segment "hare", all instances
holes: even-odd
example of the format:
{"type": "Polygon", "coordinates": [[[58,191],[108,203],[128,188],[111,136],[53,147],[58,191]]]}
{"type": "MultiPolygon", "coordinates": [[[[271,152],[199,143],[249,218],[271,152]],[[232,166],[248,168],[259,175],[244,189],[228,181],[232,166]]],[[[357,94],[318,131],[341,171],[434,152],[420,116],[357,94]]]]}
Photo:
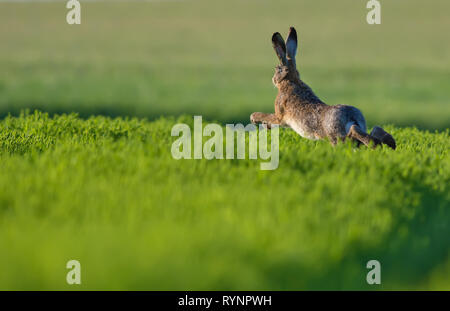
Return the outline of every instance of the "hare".
{"type": "Polygon", "coordinates": [[[258,112],[252,113],[250,119],[253,124],[263,123],[269,128],[273,125],[289,127],[303,137],[314,140],[328,138],[333,146],[340,140],[344,141],[347,137],[356,142],[358,146],[362,143],[367,146],[375,147],[383,143],[395,150],[396,144],[394,138],[380,127],[376,126],[371,133],[367,135],[365,119],[361,111],[354,107],[345,105],[330,106],[321,101],[307,84],[302,81],[296,67],[297,37],[296,30],[291,26],[286,43],[278,32],[273,34],[272,39],[273,46],[280,63],[275,69],[275,73],[272,79],[273,84],[278,88],[278,94],[275,101],[275,113],[271,114],[258,112]]]}

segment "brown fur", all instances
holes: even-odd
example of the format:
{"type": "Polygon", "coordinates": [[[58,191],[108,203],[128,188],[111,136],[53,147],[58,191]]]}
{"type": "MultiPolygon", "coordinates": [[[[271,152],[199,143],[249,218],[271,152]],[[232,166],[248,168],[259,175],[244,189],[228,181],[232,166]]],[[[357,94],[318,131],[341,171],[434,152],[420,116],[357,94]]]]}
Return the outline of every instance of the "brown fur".
{"type": "Polygon", "coordinates": [[[258,112],[253,113],[250,117],[251,122],[267,124],[269,128],[273,125],[289,126],[302,136],[311,139],[321,139],[328,138],[333,145],[348,138],[365,145],[375,147],[383,143],[395,150],[396,146],[394,138],[380,127],[375,127],[370,135],[366,133],[366,122],[361,112],[355,107],[343,105],[330,106],[321,101],[307,84],[302,81],[296,67],[297,34],[292,26],[285,44],[281,35],[276,32],[272,37],[272,43],[276,54],[281,62],[275,69],[275,73],[272,80],[274,84],[278,89],[278,94],[275,101],[275,113],[271,114],[258,112]]]}

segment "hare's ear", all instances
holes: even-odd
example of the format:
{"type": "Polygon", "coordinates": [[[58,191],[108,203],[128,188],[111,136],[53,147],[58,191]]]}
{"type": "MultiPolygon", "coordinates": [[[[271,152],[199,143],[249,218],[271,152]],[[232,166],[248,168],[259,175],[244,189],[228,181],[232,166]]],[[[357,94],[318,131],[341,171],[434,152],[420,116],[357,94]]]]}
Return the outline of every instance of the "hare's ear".
{"type": "Polygon", "coordinates": [[[286,51],[286,46],[282,37],[280,34],[280,33],[277,32],[273,34],[272,39],[272,44],[275,51],[282,65],[286,66],[287,64],[286,51]]]}
{"type": "Polygon", "coordinates": [[[298,42],[297,37],[297,33],[294,27],[290,27],[290,29],[288,37],[286,41],[287,54],[287,58],[288,62],[292,64],[295,69],[296,67],[296,57],[298,42]]]}

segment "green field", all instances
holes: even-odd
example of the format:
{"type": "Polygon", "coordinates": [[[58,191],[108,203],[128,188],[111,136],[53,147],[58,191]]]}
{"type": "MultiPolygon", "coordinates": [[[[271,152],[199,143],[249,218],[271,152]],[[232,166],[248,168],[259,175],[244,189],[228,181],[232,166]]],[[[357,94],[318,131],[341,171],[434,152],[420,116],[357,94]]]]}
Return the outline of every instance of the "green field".
{"type": "MultiPolygon", "coordinates": [[[[327,141],[306,141],[287,128],[280,131],[280,164],[276,171],[260,171],[258,160],[173,160],[169,149],[174,139],[170,134],[174,119],[163,119],[152,122],[99,117],[82,120],[73,116],[50,118],[37,114],[21,118],[8,118],[0,123],[1,156],[0,201],[1,289],[70,289],[65,280],[65,263],[70,259],[79,259],[84,269],[82,289],[342,289],[370,288],[365,281],[367,261],[376,257],[382,264],[383,289],[421,289],[449,287],[449,185],[450,165],[448,155],[450,144],[449,130],[439,134],[389,127],[398,142],[398,150],[361,148],[355,151],[352,146],[343,144],[333,149],[327,141]]],[[[177,120],[192,124],[190,116],[177,120]]]]}
{"type": "Polygon", "coordinates": [[[0,3],[0,289],[35,289],[265,290],[330,289],[450,289],[450,130],[450,43],[448,39],[450,2],[446,0],[421,1],[417,0],[383,1],[382,25],[370,27],[365,21],[366,1],[278,1],[202,1],[191,0],[148,2],[82,2],[82,24],[76,27],[65,24],[65,2],[0,3]],[[269,39],[274,31],[286,33],[290,25],[296,26],[300,37],[298,64],[302,77],[327,104],[350,104],[362,109],[370,127],[380,124],[397,138],[398,150],[355,148],[346,143],[333,148],[325,141],[307,141],[288,129],[280,129],[280,164],[276,171],[261,171],[256,160],[174,160],[171,155],[171,127],[178,122],[192,123],[192,115],[202,115],[205,121],[247,123],[251,111],[272,111],[276,90],[270,82],[276,61],[269,39]],[[82,268],[82,286],[69,286],[66,282],[66,261],[78,258],[82,268]],[[382,262],[382,286],[366,285],[366,264],[372,258],[382,262]]]}

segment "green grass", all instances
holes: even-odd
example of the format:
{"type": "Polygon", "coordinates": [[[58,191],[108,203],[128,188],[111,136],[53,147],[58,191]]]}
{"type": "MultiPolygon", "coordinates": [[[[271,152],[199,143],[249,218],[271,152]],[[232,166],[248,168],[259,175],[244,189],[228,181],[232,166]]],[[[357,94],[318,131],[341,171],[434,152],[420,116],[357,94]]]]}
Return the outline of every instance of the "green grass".
{"type": "Polygon", "coordinates": [[[375,258],[382,264],[382,289],[450,289],[448,280],[449,252],[450,135],[449,131],[432,133],[410,128],[386,127],[397,138],[398,150],[355,148],[345,143],[332,148],[327,141],[307,141],[288,129],[280,129],[280,164],[276,171],[260,171],[257,160],[174,160],[169,150],[175,138],[170,136],[171,127],[178,122],[192,123],[192,117],[162,119],[152,122],[136,119],[116,119],[94,117],[84,120],[72,114],[51,118],[44,114],[36,113],[18,118],[9,117],[0,122],[0,268],[0,289],[74,289],[65,283],[65,264],[70,259],[79,259],[82,269],[82,284],[75,289],[150,289],[157,290],[254,289],[374,289],[365,282],[367,261],[375,258]]]}

